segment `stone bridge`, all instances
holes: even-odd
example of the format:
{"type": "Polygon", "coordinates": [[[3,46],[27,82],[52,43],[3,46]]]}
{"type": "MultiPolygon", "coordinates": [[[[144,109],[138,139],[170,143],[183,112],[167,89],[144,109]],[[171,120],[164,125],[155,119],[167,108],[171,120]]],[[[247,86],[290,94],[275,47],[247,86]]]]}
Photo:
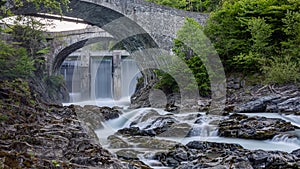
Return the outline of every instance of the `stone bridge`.
{"type": "MultiPolygon", "coordinates": [[[[204,24],[208,16],[207,14],[196,13],[179,10],[146,2],[143,0],[70,0],[69,6],[71,10],[63,12],[63,15],[70,17],[79,18],[91,25],[96,26],[107,32],[110,37],[104,37],[107,38],[114,38],[116,41],[121,43],[129,53],[131,53],[145,49],[157,48],[169,50],[173,44],[172,41],[176,36],[176,32],[183,26],[185,18],[188,17],[193,18],[201,24],[204,24]]],[[[49,68],[50,73],[54,73],[57,72],[66,55],[70,53],[70,49],[80,48],[86,44],[84,40],[80,40],[80,36],[83,36],[81,31],[78,33],[79,41],[75,42],[78,38],[70,39],[65,38],[67,44],[71,44],[68,46],[61,46],[53,44],[53,47],[58,48],[53,51],[54,58],[49,58],[50,64],[53,64],[49,68]],[[57,59],[58,56],[61,59],[57,59]]],[[[10,8],[17,14],[35,15],[39,13],[45,13],[49,12],[42,8],[38,11],[33,4],[26,4],[22,7],[18,8],[10,8]]],[[[97,33],[101,34],[103,31],[91,33],[87,30],[86,31],[92,39],[92,36],[96,37],[97,33]]],[[[10,6],[9,1],[6,2],[7,6],[10,6]]],[[[87,41],[90,42],[96,40],[96,39],[87,41]]]]}
{"type": "MultiPolygon", "coordinates": [[[[87,45],[101,41],[108,41],[113,40],[113,36],[108,33],[105,31],[97,27],[89,27],[89,28],[77,30],[57,32],[49,32],[45,33],[49,44],[50,50],[49,54],[46,57],[46,61],[48,70],[50,74],[53,73],[58,73],[61,65],[66,58],[68,56],[73,52],[87,45]]],[[[88,65],[88,59],[86,58],[82,58],[82,62],[84,65],[88,65]]]]}
{"type": "MultiPolygon", "coordinates": [[[[69,6],[71,10],[62,12],[64,16],[82,19],[87,24],[101,28],[97,30],[93,28],[93,30],[82,30],[71,32],[64,32],[52,34],[55,40],[49,41],[51,43],[51,52],[47,58],[49,74],[56,74],[65,58],[71,53],[77,49],[81,48],[86,45],[98,41],[106,39],[114,39],[117,44],[121,44],[130,54],[136,55],[137,52],[142,57],[144,65],[151,62],[144,72],[145,79],[150,79],[153,77],[147,77],[151,72],[151,71],[147,73],[147,69],[158,68],[157,56],[160,55],[160,52],[151,52],[152,49],[156,49],[169,52],[173,44],[173,40],[176,36],[177,31],[183,26],[186,17],[193,18],[201,24],[205,24],[208,14],[195,13],[162,6],[141,0],[70,0],[69,6]]],[[[12,11],[17,14],[31,15],[35,16],[41,13],[45,13],[50,12],[43,8],[37,10],[33,4],[25,3],[24,7],[14,8],[10,7],[12,11]]],[[[7,0],[6,6],[11,6],[7,0]]]]}

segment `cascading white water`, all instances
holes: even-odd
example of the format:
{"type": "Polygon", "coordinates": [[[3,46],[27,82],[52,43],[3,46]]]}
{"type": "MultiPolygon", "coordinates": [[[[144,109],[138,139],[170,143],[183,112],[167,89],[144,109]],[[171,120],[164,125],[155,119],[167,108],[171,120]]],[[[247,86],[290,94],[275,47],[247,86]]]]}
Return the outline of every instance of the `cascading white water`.
{"type": "MultiPolygon", "coordinates": [[[[253,140],[249,139],[227,138],[217,136],[217,130],[216,121],[225,118],[218,116],[213,116],[205,115],[205,113],[193,112],[189,113],[171,114],[161,109],[147,108],[142,108],[129,111],[125,111],[119,118],[104,122],[104,128],[96,131],[100,141],[103,146],[113,152],[118,151],[123,148],[111,148],[107,138],[108,136],[112,135],[120,129],[130,127],[137,127],[143,130],[146,130],[157,127],[161,127],[166,122],[157,117],[160,117],[168,121],[169,117],[174,118],[175,123],[187,123],[192,127],[186,130],[190,130],[190,134],[185,137],[165,137],[155,136],[156,139],[174,141],[186,144],[191,141],[204,141],[224,143],[232,143],[239,144],[246,149],[255,150],[261,149],[264,150],[276,150],[288,152],[292,152],[292,151],[300,148],[300,143],[299,138],[290,136],[300,132],[300,129],[293,132],[282,135],[275,136],[272,140],[253,140]],[[160,122],[162,124],[156,124],[160,122]]],[[[149,165],[153,168],[157,169],[168,168],[166,167],[162,167],[161,164],[152,157],[156,152],[161,150],[152,148],[148,149],[143,149],[135,145],[132,149],[141,152],[138,156],[139,159],[149,165]]],[[[275,117],[279,117],[281,116],[275,113],[269,113],[263,116],[275,117]]],[[[125,142],[130,143],[130,139],[123,138],[125,142]]],[[[158,145],[161,142],[157,141],[158,145]]],[[[137,142],[132,144],[137,145],[137,142]]]]}
{"type": "Polygon", "coordinates": [[[129,97],[134,93],[137,82],[137,78],[141,76],[141,74],[139,70],[135,61],[135,60],[128,58],[123,58],[121,64],[121,75],[122,93],[122,97],[124,98],[129,97]]]}
{"type": "Polygon", "coordinates": [[[96,60],[98,59],[93,59],[93,61],[92,65],[93,69],[97,69],[96,73],[95,80],[94,82],[92,80],[92,86],[94,84],[95,88],[95,98],[97,99],[101,98],[102,99],[111,99],[112,97],[112,62],[111,58],[103,58],[105,59],[96,60]]]}
{"type": "Polygon", "coordinates": [[[290,143],[296,144],[300,145],[300,140],[295,136],[288,134],[282,134],[274,136],[274,138],[270,141],[275,142],[290,143]]]}
{"type": "MultiPolygon", "coordinates": [[[[296,149],[300,148],[300,144],[299,139],[295,138],[291,138],[286,136],[276,136],[271,140],[258,140],[231,138],[226,138],[217,136],[217,130],[216,126],[210,123],[214,121],[219,117],[215,116],[208,116],[203,114],[199,118],[201,122],[198,124],[194,124],[195,118],[199,113],[191,113],[175,114],[171,117],[174,117],[178,123],[187,123],[191,125],[191,131],[194,133],[184,138],[168,137],[156,137],[160,139],[175,141],[180,142],[184,144],[194,140],[204,141],[208,141],[224,143],[235,143],[239,144],[245,148],[253,150],[257,149],[270,150],[278,150],[283,151],[290,152],[296,149]]],[[[116,131],[119,129],[126,127],[129,127],[132,122],[138,123],[135,125],[141,129],[147,128],[144,126],[157,125],[153,123],[155,118],[149,118],[149,120],[144,121],[140,121],[149,111],[154,110],[157,112],[155,116],[165,116],[170,112],[166,112],[160,109],[142,108],[125,113],[117,119],[106,122],[106,127],[112,128],[116,131]]],[[[268,113],[268,116],[274,117],[274,116],[278,117],[278,115],[274,113],[268,113]]],[[[107,131],[107,128],[97,131],[97,133],[104,133],[101,131],[107,131]]],[[[102,134],[98,134],[99,138],[107,137],[102,134]]],[[[299,132],[299,130],[294,132],[299,132]]]]}
{"type": "Polygon", "coordinates": [[[62,65],[59,73],[63,75],[66,82],[66,86],[69,92],[70,98],[69,102],[75,102],[80,101],[81,97],[80,92],[80,78],[78,75],[79,70],[80,60],[75,59],[73,60],[65,60],[62,65]]]}
{"type": "MultiPolygon", "coordinates": [[[[136,86],[137,82],[137,78],[141,76],[140,72],[135,61],[129,57],[125,57],[121,59],[121,93],[121,99],[117,101],[116,100],[112,101],[113,95],[113,74],[112,70],[113,68],[112,57],[91,57],[90,66],[90,78],[91,91],[90,95],[91,97],[89,102],[96,105],[101,105],[114,106],[120,103],[124,103],[126,106],[130,101],[130,96],[134,93],[136,86]],[[96,103],[97,100],[101,100],[101,104],[96,103]],[[113,104],[106,102],[119,102],[113,104]]],[[[82,105],[81,95],[81,91],[80,87],[82,82],[80,70],[80,60],[65,60],[61,68],[61,73],[64,77],[67,83],[71,98],[70,102],[73,103],[82,105]]]]}

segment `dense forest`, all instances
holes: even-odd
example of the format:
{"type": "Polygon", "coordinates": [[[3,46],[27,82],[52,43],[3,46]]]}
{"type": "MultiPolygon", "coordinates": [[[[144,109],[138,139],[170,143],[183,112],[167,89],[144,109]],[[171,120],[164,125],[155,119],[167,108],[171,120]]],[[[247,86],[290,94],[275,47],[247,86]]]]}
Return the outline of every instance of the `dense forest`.
{"type": "MultiPolygon", "coordinates": [[[[276,84],[299,83],[300,79],[300,1],[294,0],[228,0],[218,1],[206,0],[208,1],[168,0],[160,1],[152,0],[152,2],[185,10],[195,11],[210,12],[210,16],[205,27],[190,19],[186,19],[186,25],[178,33],[178,37],[174,41],[174,46],[173,50],[175,54],[184,59],[194,73],[200,89],[200,94],[207,95],[209,90],[209,80],[205,68],[202,63],[198,54],[192,52],[181,42],[182,38],[190,37],[191,26],[195,29],[201,29],[210,40],[214,46],[218,54],[222,61],[227,76],[234,73],[237,73],[248,77],[256,83],[265,84],[276,84]]],[[[157,86],[160,88],[166,88],[165,86],[170,84],[171,77],[167,74],[159,72],[160,81],[157,86]]],[[[176,91],[176,85],[174,85],[174,91],[176,91]]]]}

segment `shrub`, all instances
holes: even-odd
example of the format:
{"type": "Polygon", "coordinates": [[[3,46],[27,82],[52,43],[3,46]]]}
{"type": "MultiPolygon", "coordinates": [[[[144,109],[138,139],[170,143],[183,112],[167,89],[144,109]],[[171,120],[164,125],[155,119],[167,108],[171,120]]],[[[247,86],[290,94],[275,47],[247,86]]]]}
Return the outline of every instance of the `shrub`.
{"type": "Polygon", "coordinates": [[[263,69],[264,73],[266,77],[266,82],[269,83],[283,84],[290,83],[298,83],[300,80],[300,62],[298,58],[298,62],[294,61],[293,61],[291,56],[290,56],[287,55],[282,58],[276,57],[273,59],[269,61],[269,65],[264,66],[263,69]]]}
{"type": "Polygon", "coordinates": [[[19,47],[21,48],[15,47],[14,47],[2,41],[0,41],[0,66],[1,64],[0,73],[0,79],[10,79],[23,78],[27,78],[32,75],[33,71],[35,70],[34,65],[34,61],[28,56],[25,48],[19,47]]]}

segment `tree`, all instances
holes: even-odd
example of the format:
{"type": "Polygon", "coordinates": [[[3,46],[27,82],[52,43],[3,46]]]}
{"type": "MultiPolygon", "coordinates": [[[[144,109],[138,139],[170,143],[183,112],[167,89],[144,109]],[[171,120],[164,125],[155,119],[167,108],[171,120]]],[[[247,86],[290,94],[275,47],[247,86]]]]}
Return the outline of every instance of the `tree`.
{"type": "Polygon", "coordinates": [[[189,11],[198,12],[208,12],[213,11],[218,8],[222,0],[147,0],[147,1],[155,3],[162,5],[169,6],[171,7],[189,11]]]}
{"type": "MultiPolygon", "coordinates": [[[[252,73],[262,69],[263,66],[268,66],[273,59],[277,57],[282,58],[293,48],[300,48],[293,45],[297,45],[296,35],[291,33],[289,29],[296,33],[298,28],[296,20],[297,16],[296,13],[300,11],[300,1],[292,0],[236,0],[238,1],[225,0],[221,8],[212,13],[205,27],[205,32],[209,38],[210,38],[223,61],[227,72],[238,71],[242,71],[245,73],[252,73]]],[[[295,49],[293,51],[297,53],[295,49]]]]}
{"type": "MultiPolygon", "coordinates": [[[[49,52],[45,45],[45,39],[43,31],[46,25],[41,23],[40,21],[35,18],[28,16],[19,15],[14,18],[14,24],[6,24],[4,30],[1,26],[0,35],[4,37],[10,37],[8,38],[1,38],[0,42],[1,48],[1,54],[0,58],[1,66],[0,70],[1,74],[1,79],[11,79],[20,77],[27,78],[32,75],[34,70],[36,70],[36,74],[42,75],[43,69],[44,58],[41,56],[49,52]]],[[[69,0],[56,0],[52,1],[34,0],[28,0],[24,1],[18,0],[12,0],[8,2],[15,7],[19,7],[24,5],[24,3],[34,3],[37,9],[42,7],[47,9],[51,12],[59,13],[61,14],[63,9],[67,7],[69,0]]],[[[2,16],[15,16],[11,10],[6,8],[5,3],[7,1],[1,1],[0,8],[1,12],[5,15],[2,16]]],[[[2,19],[1,15],[0,19],[2,19]]]]}
{"type": "Polygon", "coordinates": [[[195,88],[199,90],[199,94],[203,96],[207,96],[210,92],[210,82],[206,68],[204,64],[209,59],[208,57],[211,51],[211,49],[207,46],[205,37],[202,26],[193,19],[187,19],[184,25],[177,33],[177,39],[174,39],[174,44],[173,51],[179,60],[175,60],[175,63],[170,61],[170,63],[168,66],[169,73],[164,72],[160,71],[156,71],[159,81],[157,87],[163,90],[168,94],[168,92],[193,92],[195,88]],[[193,47],[200,49],[201,51],[200,53],[196,53],[192,50],[188,44],[183,43],[183,41],[187,42],[188,41],[195,42],[193,47]],[[179,79],[180,82],[184,82],[187,84],[180,88],[179,89],[176,79],[179,79]],[[176,78],[175,78],[169,75],[176,75],[176,78]],[[196,83],[192,83],[195,79],[196,83]],[[195,34],[191,34],[192,31],[195,34]],[[190,77],[190,72],[192,73],[190,77]]]}

